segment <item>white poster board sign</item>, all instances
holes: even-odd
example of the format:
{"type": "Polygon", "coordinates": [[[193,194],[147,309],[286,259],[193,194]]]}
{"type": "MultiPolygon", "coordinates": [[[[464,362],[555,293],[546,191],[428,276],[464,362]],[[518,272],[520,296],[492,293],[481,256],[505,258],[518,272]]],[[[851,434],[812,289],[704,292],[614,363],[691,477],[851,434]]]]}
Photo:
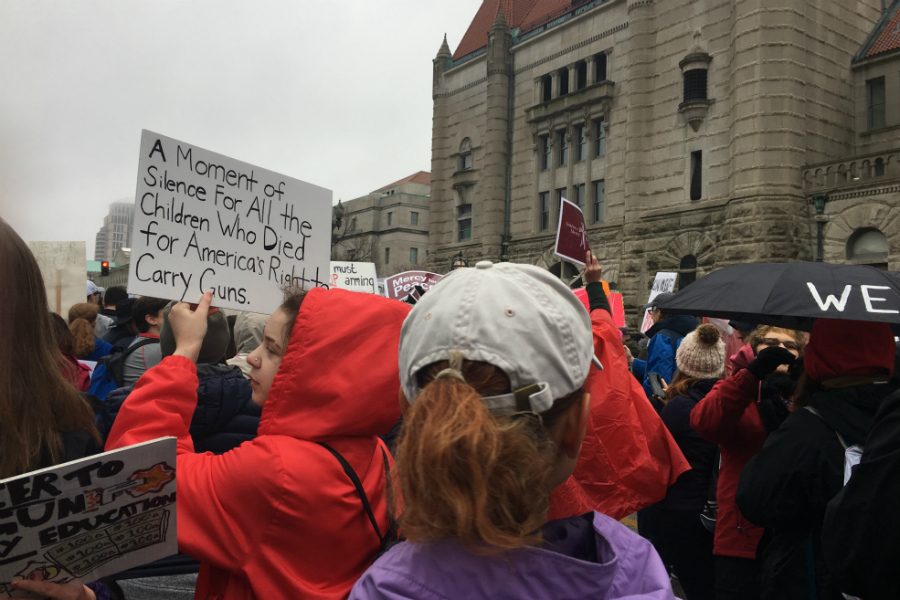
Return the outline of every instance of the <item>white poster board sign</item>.
{"type": "Polygon", "coordinates": [[[0,481],[0,598],[26,596],[11,589],[9,583],[15,577],[64,583],[76,577],[88,581],[129,569],[177,553],[175,460],[177,443],[174,437],[166,437],[69,462],[0,481]]]}
{"type": "Polygon", "coordinates": [[[377,282],[376,269],[374,263],[368,262],[331,261],[331,278],[329,283],[330,287],[335,288],[368,293],[377,293],[377,282]]]}
{"type": "Polygon", "coordinates": [[[40,268],[44,281],[50,310],[66,318],[70,307],[77,303],[86,302],[86,292],[87,270],[85,256],[85,241],[59,242],[42,242],[27,242],[40,268]]]}
{"type": "Polygon", "coordinates": [[[269,314],[281,304],[283,286],[307,288],[328,286],[331,233],[331,191],[145,130],[141,139],[128,286],[129,293],[195,302],[205,290],[213,290],[215,306],[269,314]]]}
{"type": "MultiPolygon", "coordinates": [[[[675,288],[678,272],[657,272],[654,279],[648,299],[647,304],[652,303],[655,298],[661,293],[668,292],[673,292],[675,288]]],[[[649,309],[646,309],[640,329],[641,333],[645,333],[653,324],[649,309]]]]}

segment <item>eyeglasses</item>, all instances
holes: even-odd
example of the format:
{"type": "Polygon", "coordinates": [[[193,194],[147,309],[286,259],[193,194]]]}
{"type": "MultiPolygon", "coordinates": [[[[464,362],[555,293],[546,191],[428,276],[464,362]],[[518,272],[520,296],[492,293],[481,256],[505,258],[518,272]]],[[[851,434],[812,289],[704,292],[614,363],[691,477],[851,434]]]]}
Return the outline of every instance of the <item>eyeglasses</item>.
{"type": "Polygon", "coordinates": [[[774,338],[762,338],[759,343],[769,347],[781,346],[790,351],[800,352],[800,344],[794,341],[785,341],[774,338]]]}

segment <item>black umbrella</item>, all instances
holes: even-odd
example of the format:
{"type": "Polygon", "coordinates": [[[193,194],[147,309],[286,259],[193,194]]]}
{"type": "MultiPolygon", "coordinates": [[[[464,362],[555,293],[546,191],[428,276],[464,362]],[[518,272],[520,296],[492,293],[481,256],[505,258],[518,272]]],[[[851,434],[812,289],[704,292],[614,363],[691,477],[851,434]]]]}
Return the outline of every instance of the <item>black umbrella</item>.
{"type": "Polygon", "coordinates": [[[810,329],[814,319],[821,318],[885,322],[900,325],[900,278],[888,272],[867,265],[847,265],[818,262],[742,264],[721,268],[694,282],[659,305],[666,313],[698,315],[777,325],[797,329],[810,329]]]}

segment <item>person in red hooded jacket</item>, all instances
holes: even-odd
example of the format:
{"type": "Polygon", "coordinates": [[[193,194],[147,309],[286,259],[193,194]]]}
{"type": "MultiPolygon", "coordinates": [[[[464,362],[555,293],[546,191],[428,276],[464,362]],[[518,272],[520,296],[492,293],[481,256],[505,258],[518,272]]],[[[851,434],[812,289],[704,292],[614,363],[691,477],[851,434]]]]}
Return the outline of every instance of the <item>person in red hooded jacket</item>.
{"type": "Polygon", "coordinates": [[[746,464],[762,447],[767,437],[788,414],[787,402],[793,391],[794,382],[787,369],[802,353],[806,336],[797,331],[762,324],[746,339],[754,355],[746,367],[735,370],[731,375],[715,384],[711,391],[694,406],[690,414],[690,426],[701,437],[718,445],[720,453],[720,466],[716,489],[718,511],[714,534],[715,591],[717,600],[759,600],[759,566],[756,560],[757,549],[763,530],[746,519],[735,503],[738,482],[746,464]]]}
{"type": "Polygon", "coordinates": [[[257,438],[221,455],[195,453],[188,428],[197,402],[196,358],[206,330],[212,294],[205,294],[194,312],[185,302],[174,306],[169,316],[176,342],[176,351],[142,376],[120,411],[108,439],[107,450],[168,435],[177,436],[178,536],[180,550],[202,562],[195,597],[225,599],[334,599],[346,597],[355,581],[375,558],[389,524],[386,487],[389,458],[378,435],[387,432],[399,417],[397,354],[401,324],[410,307],[381,297],[338,290],[315,289],[289,298],[267,321],[263,343],[248,356],[254,402],[263,405],[257,438]],[[373,526],[351,479],[329,447],[341,455],[357,475],[370,504],[379,531],[373,526]]]}

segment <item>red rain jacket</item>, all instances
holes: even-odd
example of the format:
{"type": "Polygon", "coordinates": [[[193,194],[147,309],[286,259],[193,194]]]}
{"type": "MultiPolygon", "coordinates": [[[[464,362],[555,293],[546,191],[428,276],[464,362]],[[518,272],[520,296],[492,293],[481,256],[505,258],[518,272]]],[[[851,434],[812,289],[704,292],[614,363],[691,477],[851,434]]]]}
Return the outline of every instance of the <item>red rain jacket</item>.
{"type": "Polygon", "coordinates": [[[717,382],[712,389],[691,411],[691,427],[703,438],[719,445],[721,461],[716,493],[718,505],[717,519],[714,536],[714,555],[755,559],[757,546],[763,533],[763,529],[752,524],[740,513],[735,500],[739,480],[746,463],[762,448],[767,436],[756,402],[759,396],[759,380],[746,369],[741,369],[730,376],[717,382]]]}
{"type": "Polygon", "coordinates": [[[650,403],[641,385],[630,373],[619,331],[606,309],[595,309],[591,314],[595,354],[605,369],[601,371],[592,366],[586,385],[591,395],[591,413],[581,454],[573,475],[555,490],[551,498],[549,519],[563,518],[595,510],[619,519],[663,499],[668,489],[690,466],[666,427],[650,403]]]}
{"type": "Polygon", "coordinates": [[[107,450],[168,435],[178,438],[177,475],[177,524],[180,550],[202,561],[195,598],[238,599],[334,599],[346,597],[354,583],[374,559],[380,544],[352,484],[335,458],[316,442],[326,440],[349,461],[361,480],[383,533],[387,528],[384,463],[378,434],[386,433],[399,418],[397,353],[401,323],[410,309],[406,304],[371,295],[344,291],[312,289],[303,300],[287,349],[261,416],[257,438],[222,455],[196,454],[188,430],[196,403],[197,376],[194,363],[173,355],[145,373],[122,406],[108,439],[107,450]]]}

